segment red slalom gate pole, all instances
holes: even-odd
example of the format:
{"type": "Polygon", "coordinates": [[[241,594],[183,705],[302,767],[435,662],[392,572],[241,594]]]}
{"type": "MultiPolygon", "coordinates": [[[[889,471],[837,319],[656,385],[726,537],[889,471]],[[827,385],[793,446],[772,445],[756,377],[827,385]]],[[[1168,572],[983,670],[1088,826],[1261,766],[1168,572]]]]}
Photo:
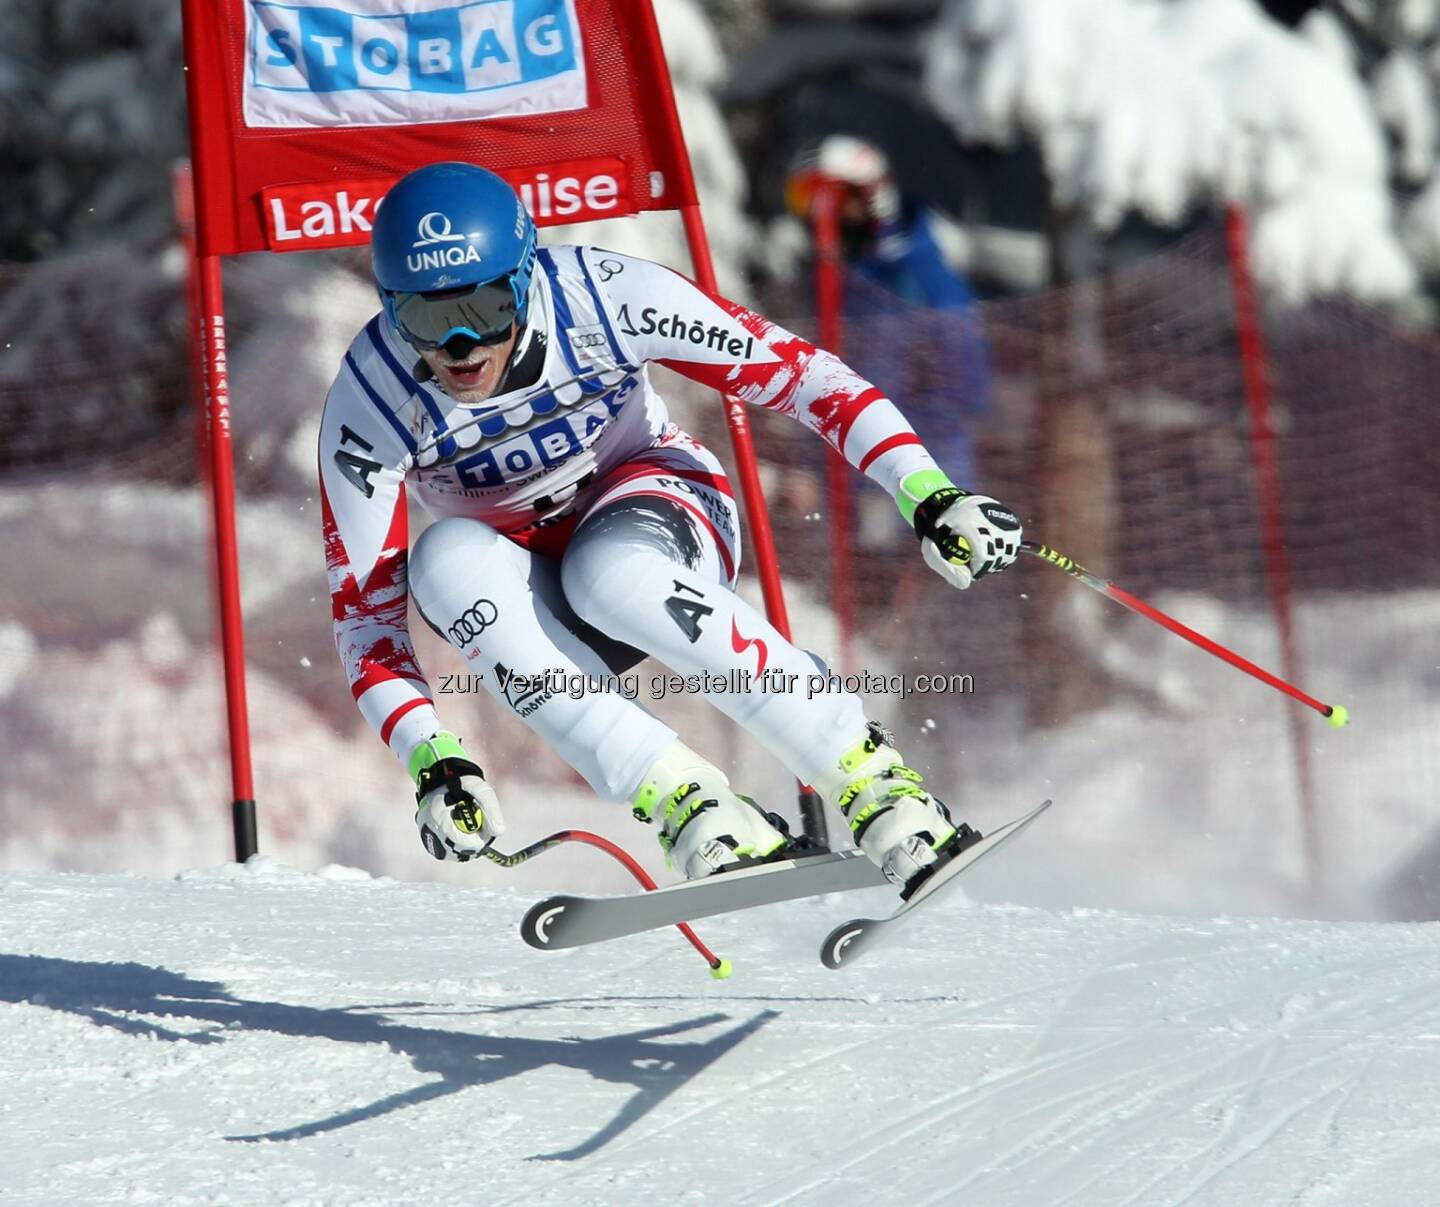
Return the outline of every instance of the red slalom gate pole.
{"type": "Polygon", "coordinates": [[[1021,547],[1022,551],[1055,566],[1077,581],[1184,638],[1188,641],[1326,717],[1331,727],[1341,727],[1348,723],[1348,710],[1342,705],[1325,703],[1262,668],[1235,652],[1190,628],[1174,618],[1088,570],[1064,554],[1036,542],[1024,541],[1021,547]]]}
{"type": "MultiPolygon", "coordinates": [[[[727,424],[738,472],[768,620],[789,641],[791,633],[768,511],[759,477],[745,402],[727,397],[724,401],[727,424]]],[[[710,250],[697,204],[680,207],[698,285],[713,294],[718,292],[710,250]]],[[[805,836],[820,847],[828,847],[828,830],[822,799],[809,785],[799,784],[797,793],[799,813],[805,836]]]]}
{"type": "MultiPolygon", "coordinates": [[[[1280,641],[1282,672],[1291,680],[1301,676],[1291,604],[1290,570],[1285,549],[1281,483],[1276,457],[1276,445],[1268,362],[1249,265],[1246,215],[1240,206],[1232,202],[1226,206],[1227,250],[1235,302],[1237,330],[1243,380],[1250,418],[1252,449],[1269,589],[1280,641]]],[[[1297,775],[1305,847],[1312,883],[1318,882],[1321,871],[1317,797],[1312,757],[1304,735],[1300,712],[1292,705],[1287,712],[1297,775]]]]}
{"type": "Polygon", "coordinates": [[[209,464],[215,540],[221,647],[224,670],[233,797],[232,814],[236,860],[241,863],[257,852],[257,833],[245,673],[243,623],[240,601],[233,458],[221,265],[218,255],[199,257],[200,346],[204,363],[204,405],[210,457],[209,464]]]}
{"type": "MultiPolygon", "coordinates": [[[[646,891],[655,891],[658,885],[630,854],[613,842],[591,832],[578,830],[562,830],[554,833],[510,854],[499,852],[488,846],[482,853],[485,859],[503,868],[513,868],[565,842],[579,842],[603,851],[625,866],[646,891]]],[[[708,964],[715,979],[728,979],[733,969],[730,961],[716,955],[696,934],[688,923],[680,922],[675,926],[708,964]]],[[[542,945],[532,940],[528,913],[523,935],[532,946],[542,945]]],[[[543,933],[543,924],[538,929],[543,933]]]]}
{"type": "MultiPolygon", "coordinates": [[[[769,517],[758,473],[745,404],[739,400],[726,398],[725,407],[726,420],[735,456],[767,615],[772,625],[789,640],[790,629],[769,517]]],[[[694,271],[694,280],[708,293],[719,294],[711,252],[698,202],[688,202],[678,206],[694,271]]],[[[682,195],[695,196],[685,138],[669,82],[660,98],[660,115],[671,145],[680,149],[680,169],[684,177],[682,195]]],[[[665,62],[664,49],[652,3],[636,4],[636,34],[646,44],[657,62],[665,62]]]]}
{"type": "MultiPolygon", "coordinates": [[[[812,212],[814,242],[816,253],[816,289],[819,344],[837,356],[843,356],[843,331],[842,327],[843,285],[839,208],[841,199],[839,182],[825,181],[815,190],[812,212]]],[[[850,554],[852,545],[849,466],[837,451],[827,449],[826,475],[831,545],[829,556],[833,567],[832,588],[838,631],[838,660],[843,674],[853,669],[852,645],[855,626],[853,583],[850,554]]]]}
{"type": "MultiPolygon", "coordinates": [[[[791,634],[770,519],[758,473],[746,405],[738,399],[725,398],[727,425],[736,462],[767,616],[774,627],[788,640],[791,634]]],[[[697,283],[710,294],[719,293],[711,255],[698,204],[680,207],[697,283]]]]}
{"type": "MultiPolygon", "coordinates": [[[[758,472],[745,404],[736,398],[725,398],[725,412],[767,616],[774,628],[789,641],[791,632],[771,526],[758,472]]],[[[698,202],[689,202],[678,206],[697,283],[709,293],[718,293],[712,257],[698,202]]],[[[827,846],[827,827],[822,800],[808,785],[798,785],[799,813],[806,837],[821,847],[827,846]]],[[[657,61],[664,62],[664,49],[651,3],[638,4],[636,36],[648,44],[657,61]]],[[[662,119],[672,146],[685,150],[686,145],[672,91],[667,87],[660,101],[662,119]]],[[[687,152],[680,156],[687,194],[694,195],[687,152]]]]}

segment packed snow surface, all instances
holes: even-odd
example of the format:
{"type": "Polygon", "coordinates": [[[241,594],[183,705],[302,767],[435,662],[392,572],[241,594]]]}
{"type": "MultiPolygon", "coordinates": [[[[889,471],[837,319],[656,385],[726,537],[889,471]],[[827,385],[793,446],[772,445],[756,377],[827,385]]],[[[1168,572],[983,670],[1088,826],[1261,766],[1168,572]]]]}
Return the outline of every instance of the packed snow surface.
{"type": "Polygon", "coordinates": [[[520,890],[403,883],[333,866],[309,875],[263,860],[168,878],[53,873],[0,875],[0,1199],[9,1204],[657,1204],[696,1203],[1056,1205],[1422,1204],[1440,1182],[1440,979],[1435,926],[1158,918],[1080,909],[1052,912],[1003,904],[1004,871],[1025,861],[1023,840],[971,883],[979,904],[953,899],[919,916],[899,941],[843,974],[821,968],[815,948],[836,920],[885,905],[885,889],[778,906],[696,924],[701,935],[736,964],[733,979],[718,983],[673,929],[571,952],[537,953],[522,945],[515,926],[531,897],[520,890]]]}

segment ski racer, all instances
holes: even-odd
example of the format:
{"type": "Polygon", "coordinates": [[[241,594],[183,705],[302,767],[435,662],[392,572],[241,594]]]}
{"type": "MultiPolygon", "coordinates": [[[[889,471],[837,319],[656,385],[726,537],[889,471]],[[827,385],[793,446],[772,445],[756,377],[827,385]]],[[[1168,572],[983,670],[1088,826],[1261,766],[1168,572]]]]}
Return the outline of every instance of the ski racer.
{"type": "MultiPolygon", "coordinates": [[[[717,458],[670,421],[645,369],[653,360],[724,394],[795,416],[892,495],[919,537],[924,561],[959,589],[1014,562],[1022,533],[1017,517],[990,497],[960,490],[942,473],[890,400],[832,355],[655,263],[581,245],[538,249],[533,223],[510,185],[478,166],[439,162],[409,173],[388,194],[374,221],[371,260],[383,308],[351,343],[325,405],[319,444],[324,533],[337,647],[359,709],[415,780],[421,841],[435,858],[466,860],[480,854],[505,828],[497,793],[455,735],[442,727],[407,631],[408,599],[506,705],[607,800],[629,803],[637,817],[655,825],[671,866],[692,879],[740,862],[778,857],[792,844],[782,819],[732,791],[726,776],[632,699],[613,691],[580,695],[542,690],[547,675],[613,676],[651,654],[674,671],[730,683],[730,672],[808,676],[823,664],[792,644],[734,592],[739,558],[739,511],[717,458]],[[408,548],[406,482],[435,521],[408,548]]],[[[859,847],[899,885],[911,882],[969,827],[958,827],[853,694],[715,690],[706,696],[842,813],[859,847]]]]}

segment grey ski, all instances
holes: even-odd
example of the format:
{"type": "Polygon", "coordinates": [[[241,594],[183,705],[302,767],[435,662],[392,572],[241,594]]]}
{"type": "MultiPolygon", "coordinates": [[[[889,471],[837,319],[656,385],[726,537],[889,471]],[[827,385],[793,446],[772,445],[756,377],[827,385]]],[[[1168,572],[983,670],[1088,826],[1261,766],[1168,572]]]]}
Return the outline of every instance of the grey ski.
{"type": "Polygon", "coordinates": [[[830,969],[839,969],[853,964],[864,951],[876,945],[916,910],[945,889],[982,858],[1022,832],[1053,803],[1047,799],[1030,812],[999,827],[977,842],[961,850],[920,885],[909,899],[901,903],[894,913],[884,918],[855,918],[839,926],[825,939],[820,952],[822,962],[830,969]]]}
{"type": "Polygon", "coordinates": [[[619,896],[595,897],[560,895],[541,900],[527,912],[520,926],[525,943],[542,950],[566,948],[599,942],[673,924],[808,896],[888,884],[882,872],[858,850],[804,856],[722,873],[652,891],[619,896]]]}

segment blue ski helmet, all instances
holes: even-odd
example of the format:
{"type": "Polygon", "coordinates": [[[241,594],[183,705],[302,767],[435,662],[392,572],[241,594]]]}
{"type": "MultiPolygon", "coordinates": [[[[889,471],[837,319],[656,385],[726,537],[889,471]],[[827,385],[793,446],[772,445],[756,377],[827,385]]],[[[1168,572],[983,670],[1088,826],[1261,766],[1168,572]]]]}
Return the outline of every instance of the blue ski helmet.
{"type": "Polygon", "coordinates": [[[402,178],[386,195],[374,219],[371,243],[373,272],[386,314],[414,347],[436,348],[455,335],[493,344],[507,338],[512,321],[524,325],[536,255],[536,230],[512,186],[490,171],[462,162],[442,162],[421,167],[402,178]]]}

